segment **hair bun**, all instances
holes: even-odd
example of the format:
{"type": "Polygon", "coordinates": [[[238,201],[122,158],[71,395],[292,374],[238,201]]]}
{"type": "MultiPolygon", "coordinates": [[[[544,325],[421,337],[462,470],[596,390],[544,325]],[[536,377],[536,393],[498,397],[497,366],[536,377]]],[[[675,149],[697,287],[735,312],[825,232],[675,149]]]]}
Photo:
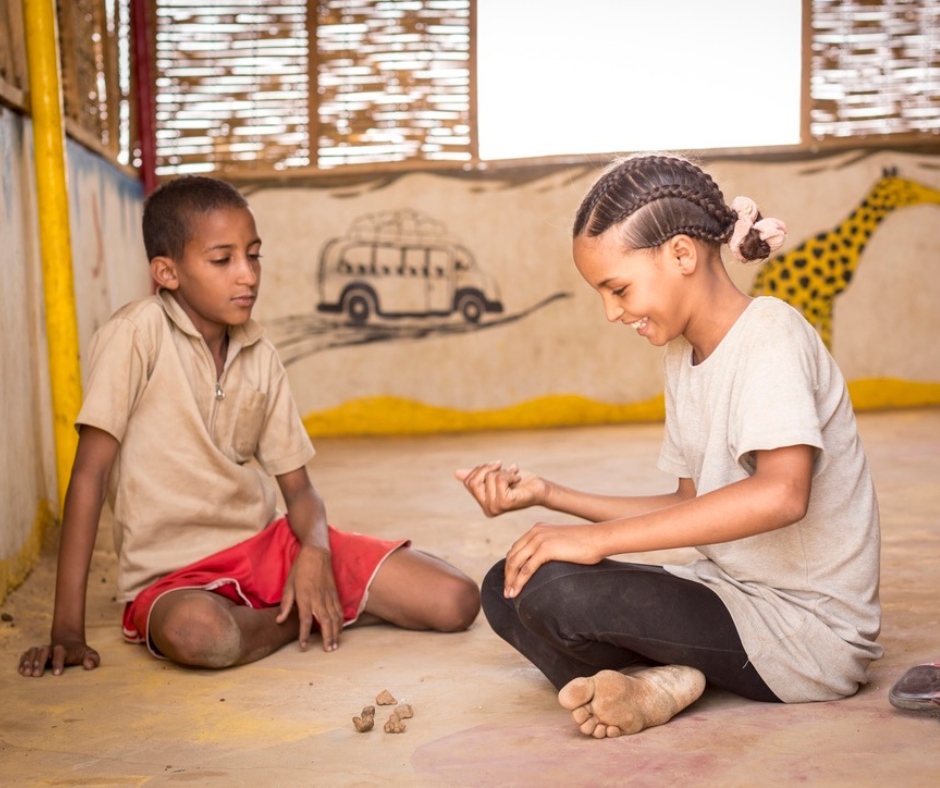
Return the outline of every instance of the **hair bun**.
{"type": "Polygon", "coordinates": [[[758,264],[763,262],[785,242],[787,232],[785,224],[779,219],[762,217],[755,201],[748,197],[738,196],[731,202],[731,208],[737,215],[729,245],[733,256],[742,264],[758,264]]]}

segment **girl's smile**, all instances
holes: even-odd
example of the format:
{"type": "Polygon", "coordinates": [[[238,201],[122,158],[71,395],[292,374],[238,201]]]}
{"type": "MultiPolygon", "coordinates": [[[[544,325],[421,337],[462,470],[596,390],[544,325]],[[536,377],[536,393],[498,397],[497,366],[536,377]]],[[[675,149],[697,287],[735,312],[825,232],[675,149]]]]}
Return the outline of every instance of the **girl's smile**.
{"type": "Polygon", "coordinates": [[[678,287],[682,281],[677,264],[669,265],[665,248],[633,250],[624,248],[617,232],[607,232],[595,237],[578,236],[574,241],[573,252],[577,268],[587,282],[600,294],[607,319],[611,322],[621,322],[655,345],[663,345],[681,333],[677,318],[681,313],[681,301],[678,287]]]}

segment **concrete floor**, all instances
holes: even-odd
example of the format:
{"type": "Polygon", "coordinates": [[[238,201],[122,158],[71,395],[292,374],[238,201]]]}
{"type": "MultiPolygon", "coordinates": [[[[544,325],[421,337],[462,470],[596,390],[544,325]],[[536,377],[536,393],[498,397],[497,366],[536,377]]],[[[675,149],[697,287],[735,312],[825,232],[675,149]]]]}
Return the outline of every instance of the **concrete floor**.
{"type": "MultiPolygon", "coordinates": [[[[580,737],[542,675],[492,633],[482,615],[468,632],[450,635],[413,633],[382,626],[347,629],[337,653],[300,652],[292,645],[256,664],[221,672],[185,669],[152,659],[143,648],[124,644],[120,637],[120,609],[112,600],[114,557],[101,538],[91,574],[88,639],[102,654],[102,667],[88,674],[74,668],[59,678],[23,679],[14,669],[23,648],[47,638],[55,558],[48,554],[27,582],[4,602],[0,634],[0,785],[133,785],[194,784],[492,786],[659,784],[784,785],[937,785],[940,781],[940,728],[936,718],[897,711],[887,703],[888,690],[910,665],[940,659],[940,572],[935,568],[940,551],[940,409],[860,415],[860,428],[869,453],[881,503],[883,534],[884,659],[871,666],[870,683],[858,695],[840,702],[788,706],[753,703],[714,689],[667,725],[617,740],[595,741],[580,737]],[[384,734],[381,706],[375,731],[357,734],[350,719],[386,688],[416,709],[404,735],[384,734]]],[[[451,476],[453,468],[489,459],[516,461],[549,477],[600,491],[658,491],[672,483],[655,470],[661,424],[427,437],[321,440],[311,472],[336,525],[390,538],[401,535],[456,564],[478,581],[526,526],[546,516],[541,509],[487,521],[451,476]]],[[[690,550],[642,554],[639,561],[684,561],[695,554],[690,550]]]]}

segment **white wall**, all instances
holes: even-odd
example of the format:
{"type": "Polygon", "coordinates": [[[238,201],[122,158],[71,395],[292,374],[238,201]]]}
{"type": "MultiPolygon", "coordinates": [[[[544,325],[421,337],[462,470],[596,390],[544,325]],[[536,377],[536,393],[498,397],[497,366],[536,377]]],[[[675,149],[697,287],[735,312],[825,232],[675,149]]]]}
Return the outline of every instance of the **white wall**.
{"type": "MultiPolygon", "coordinates": [[[[4,504],[0,521],[0,599],[23,577],[37,558],[45,530],[57,516],[58,500],[53,439],[38,219],[30,122],[18,113],[0,106],[0,235],[5,260],[0,266],[0,291],[3,295],[3,307],[0,311],[0,409],[4,424],[0,446],[0,499],[4,504]]],[[[143,194],[138,181],[70,141],[66,150],[72,250],[81,353],[85,355],[93,330],[124,301],[149,293],[149,278],[138,227],[143,194]]]]}

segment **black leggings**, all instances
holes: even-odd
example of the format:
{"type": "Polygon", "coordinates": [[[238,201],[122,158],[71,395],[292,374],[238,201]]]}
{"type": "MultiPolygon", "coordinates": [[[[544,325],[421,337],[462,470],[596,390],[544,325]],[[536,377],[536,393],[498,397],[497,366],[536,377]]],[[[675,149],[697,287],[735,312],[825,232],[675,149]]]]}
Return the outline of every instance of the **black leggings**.
{"type": "Polygon", "coordinates": [[[635,664],[680,664],[700,669],[709,683],[755,701],[780,702],[751,664],[741,642],[731,616],[719,597],[704,585],[672,575],[660,567],[606,560],[593,566],[551,561],[540,567],[513,601],[504,598],[504,560],[491,568],[482,585],[482,607],[494,631],[536,665],[558,689],[577,677],[590,676],[603,669],[617,670],[635,664]]]}

